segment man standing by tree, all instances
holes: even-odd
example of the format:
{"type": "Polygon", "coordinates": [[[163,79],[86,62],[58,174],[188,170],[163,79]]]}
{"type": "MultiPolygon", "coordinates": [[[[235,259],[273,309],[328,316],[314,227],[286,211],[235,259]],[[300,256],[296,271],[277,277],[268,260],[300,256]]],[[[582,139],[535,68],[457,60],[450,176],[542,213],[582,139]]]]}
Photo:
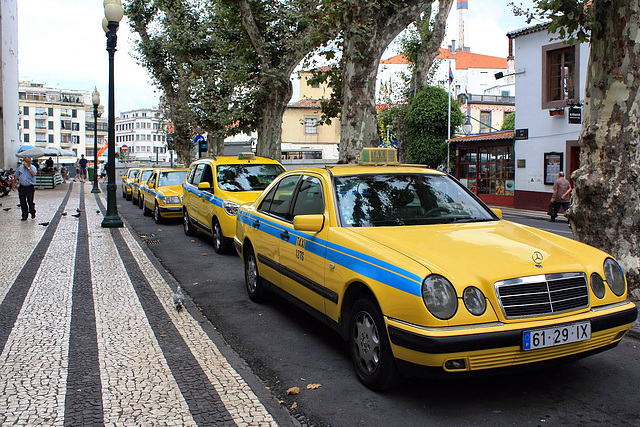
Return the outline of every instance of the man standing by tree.
{"type": "Polygon", "coordinates": [[[565,178],[563,170],[558,173],[558,177],[554,183],[553,188],[553,193],[551,198],[552,208],[552,213],[550,221],[555,223],[555,219],[559,211],[560,207],[562,207],[565,213],[569,208],[570,197],[572,188],[570,182],[565,178]]]}

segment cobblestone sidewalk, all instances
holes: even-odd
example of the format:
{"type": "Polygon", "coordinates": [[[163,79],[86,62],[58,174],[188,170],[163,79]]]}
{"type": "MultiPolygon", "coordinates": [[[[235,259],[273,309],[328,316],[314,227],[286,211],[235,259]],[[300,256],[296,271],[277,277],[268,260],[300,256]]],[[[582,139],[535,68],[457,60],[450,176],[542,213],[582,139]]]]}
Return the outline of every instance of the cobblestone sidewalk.
{"type": "MultiPolygon", "coordinates": [[[[91,185],[68,183],[51,190],[36,190],[37,219],[21,222],[16,193],[1,199],[0,224],[2,248],[0,283],[0,425],[56,426],[105,425],[222,426],[226,425],[259,426],[294,425],[292,420],[255,378],[251,378],[253,389],[226,357],[231,350],[216,344],[197,310],[188,302],[188,310],[176,311],[171,302],[176,283],[161,273],[128,228],[114,229],[101,228],[106,194],[90,194],[91,185]],[[262,403],[266,400],[271,411],[262,403]]],[[[243,375],[249,371],[239,362],[243,375]]]]}

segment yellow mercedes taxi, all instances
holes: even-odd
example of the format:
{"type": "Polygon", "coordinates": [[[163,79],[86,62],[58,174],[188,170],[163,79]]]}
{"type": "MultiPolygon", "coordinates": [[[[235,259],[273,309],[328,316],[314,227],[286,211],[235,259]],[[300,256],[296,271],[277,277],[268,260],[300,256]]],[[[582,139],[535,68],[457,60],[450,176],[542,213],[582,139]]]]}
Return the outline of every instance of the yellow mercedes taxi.
{"type": "Polygon", "coordinates": [[[177,169],[169,168],[161,168],[153,170],[151,175],[145,184],[140,187],[140,193],[139,198],[143,206],[143,211],[144,215],[153,215],[155,222],[159,224],[166,218],[182,218],[182,185],[185,180],[188,169],[184,168],[177,169]]]}
{"type": "Polygon", "coordinates": [[[214,249],[217,253],[224,253],[232,250],[232,242],[236,228],[236,215],[239,204],[253,202],[270,183],[286,169],[276,160],[263,157],[257,157],[252,153],[240,153],[237,157],[225,156],[198,159],[191,164],[183,188],[183,223],[185,235],[194,236],[198,229],[211,236],[214,249]]]}
{"type": "Polygon", "coordinates": [[[132,180],[130,185],[131,189],[132,196],[131,200],[134,205],[138,205],[138,207],[142,208],[141,200],[139,196],[140,191],[140,187],[144,185],[151,175],[153,168],[143,168],[138,169],[138,172],[132,180]]]}
{"type": "Polygon", "coordinates": [[[142,167],[134,167],[128,169],[126,173],[122,177],[121,186],[123,199],[130,201],[132,197],[132,191],[131,184],[136,175],[141,168],[142,167]]]}
{"type": "Polygon", "coordinates": [[[584,356],[616,346],[631,327],[638,314],[635,305],[628,300],[625,274],[616,260],[604,252],[573,240],[501,219],[501,211],[492,211],[457,181],[444,173],[418,166],[398,165],[393,151],[363,151],[364,164],[293,170],[278,177],[254,203],[239,207],[234,245],[244,263],[246,288],[250,299],[260,303],[270,291],[278,292],[336,329],[347,342],[357,375],[366,386],[376,390],[391,386],[397,374],[456,373],[510,367],[555,359],[584,356]]]}

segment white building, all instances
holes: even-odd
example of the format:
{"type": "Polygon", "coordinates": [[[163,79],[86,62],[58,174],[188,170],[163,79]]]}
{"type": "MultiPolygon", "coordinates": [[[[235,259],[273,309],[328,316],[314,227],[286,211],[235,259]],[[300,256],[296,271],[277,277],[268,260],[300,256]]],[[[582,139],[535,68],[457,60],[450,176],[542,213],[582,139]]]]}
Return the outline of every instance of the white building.
{"type": "MultiPolygon", "coordinates": [[[[156,162],[156,163],[167,162],[171,160],[171,152],[167,147],[167,122],[160,110],[156,109],[138,109],[129,111],[123,112],[116,119],[116,149],[120,154],[120,158],[124,160],[131,161],[156,162]]],[[[176,159],[175,152],[172,159],[176,159]]]]}
{"type": "Polygon", "coordinates": [[[16,96],[18,89],[18,57],[17,4],[16,0],[2,0],[0,11],[0,130],[0,168],[7,169],[17,167],[17,158],[14,154],[19,150],[20,142],[18,128],[18,100],[16,96]]]}
{"type": "Polygon", "coordinates": [[[581,105],[585,88],[590,46],[586,43],[571,45],[555,40],[551,41],[545,25],[508,32],[517,64],[515,75],[516,90],[515,149],[516,166],[515,175],[515,206],[519,208],[546,210],[557,174],[561,169],[568,176],[579,167],[580,148],[578,142],[581,127],[581,105]]]}
{"type": "MultiPolygon", "coordinates": [[[[21,81],[18,90],[19,116],[19,133],[20,145],[27,145],[39,147],[68,149],[74,151],[76,159],[83,154],[88,156],[93,153],[93,107],[91,103],[91,95],[88,91],[47,88],[44,84],[30,81],[21,81]],[[90,141],[87,140],[87,121],[91,122],[90,141]]],[[[106,133],[106,128],[99,125],[99,144],[106,133]]],[[[74,158],[69,158],[62,161],[70,161],[74,158]]]]}

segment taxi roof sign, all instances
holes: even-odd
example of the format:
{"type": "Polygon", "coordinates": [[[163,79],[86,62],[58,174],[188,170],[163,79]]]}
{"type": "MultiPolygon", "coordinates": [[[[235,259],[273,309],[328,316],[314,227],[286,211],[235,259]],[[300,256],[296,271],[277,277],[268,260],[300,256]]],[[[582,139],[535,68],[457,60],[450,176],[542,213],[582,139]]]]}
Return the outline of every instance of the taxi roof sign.
{"type": "Polygon", "coordinates": [[[251,152],[240,152],[238,155],[238,160],[255,160],[255,154],[251,152]]]}
{"type": "Polygon", "coordinates": [[[359,163],[363,165],[398,165],[397,153],[396,149],[392,148],[363,148],[360,156],[359,163]]]}

